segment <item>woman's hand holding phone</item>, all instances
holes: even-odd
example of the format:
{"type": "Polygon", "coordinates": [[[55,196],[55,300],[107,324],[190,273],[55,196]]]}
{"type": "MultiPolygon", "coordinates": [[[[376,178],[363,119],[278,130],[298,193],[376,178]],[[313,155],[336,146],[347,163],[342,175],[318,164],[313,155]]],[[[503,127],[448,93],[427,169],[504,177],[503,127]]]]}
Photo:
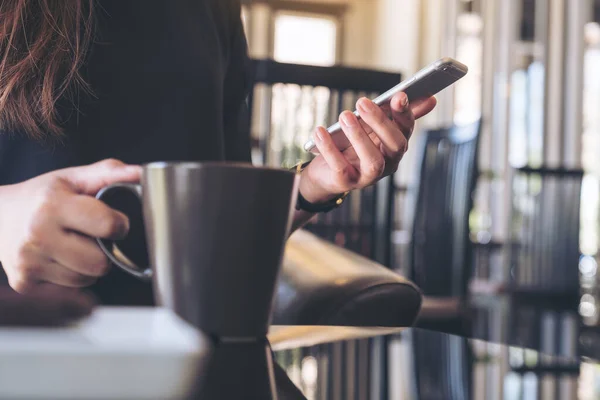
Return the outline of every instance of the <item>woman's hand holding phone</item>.
{"type": "MultiPolygon", "coordinates": [[[[447,57],[438,60],[417,72],[414,76],[401,82],[380,95],[372,101],[390,114],[390,103],[394,96],[402,92],[407,95],[410,102],[417,102],[435,95],[460,79],[466,75],[468,71],[468,67],[456,60],[447,57]]],[[[338,149],[344,150],[351,145],[347,138],[342,132],[341,123],[335,123],[327,129],[338,149]]],[[[315,153],[319,153],[314,141],[311,139],[304,146],[304,150],[315,153]]],[[[360,121],[361,116],[358,110],[353,113],[360,121]]]]}
{"type": "Polygon", "coordinates": [[[312,203],[324,202],[334,198],[341,193],[370,186],[382,178],[396,171],[399,163],[407,149],[410,137],[414,129],[415,121],[433,110],[437,100],[433,97],[423,98],[409,104],[408,97],[405,93],[396,93],[389,103],[391,119],[382,108],[367,98],[361,98],[356,105],[360,120],[351,111],[344,111],[339,118],[341,129],[351,145],[344,150],[340,150],[327,130],[323,127],[318,127],[313,135],[313,140],[319,153],[303,172],[300,184],[300,192],[305,199],[312,203]]]}

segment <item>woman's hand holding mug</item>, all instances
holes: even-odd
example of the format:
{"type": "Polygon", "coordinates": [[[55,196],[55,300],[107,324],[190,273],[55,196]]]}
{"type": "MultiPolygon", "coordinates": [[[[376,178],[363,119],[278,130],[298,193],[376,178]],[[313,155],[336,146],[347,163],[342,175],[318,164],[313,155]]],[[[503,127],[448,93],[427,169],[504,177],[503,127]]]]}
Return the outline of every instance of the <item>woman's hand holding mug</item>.
{"type": "Polygon", "coordinates": [[[91,285],[109,270],[109,262],[93,238],[119,239],[125,236],[129,228],[129,222],[126,216],[93,197],[102,187],[119,182],[138,182],[141,174],[140,166],[127,165],[115,160],[106,160],[91,165],[64,169],[45,174],[21,183],[0,187],[0,262],[6,273],[11,287],[16,291],[22,293],[28,292],[43,284],[54,284],[67,287],[83,287],[91,285]]]}

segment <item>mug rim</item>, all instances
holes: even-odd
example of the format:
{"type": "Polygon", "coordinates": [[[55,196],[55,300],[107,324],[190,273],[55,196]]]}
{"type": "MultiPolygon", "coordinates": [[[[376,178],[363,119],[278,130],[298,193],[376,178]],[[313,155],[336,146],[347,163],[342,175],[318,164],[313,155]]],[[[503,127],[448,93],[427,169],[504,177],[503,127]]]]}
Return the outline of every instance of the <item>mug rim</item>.
{"type": "Polygon", "coordinates": [[[266,166],[256,166],[249,162],[238,162],[216,161],[152,161],[154,162],[145,163],[141,165],[143,169],[152,170],[163,170],[177,168],[191,170],[196,170],[208,168],[213,168],[217,167],[223,169],[247,169],[280,172],[291,173],[295,173],[296,171],[292,169],[279,168],[266,166]]]}

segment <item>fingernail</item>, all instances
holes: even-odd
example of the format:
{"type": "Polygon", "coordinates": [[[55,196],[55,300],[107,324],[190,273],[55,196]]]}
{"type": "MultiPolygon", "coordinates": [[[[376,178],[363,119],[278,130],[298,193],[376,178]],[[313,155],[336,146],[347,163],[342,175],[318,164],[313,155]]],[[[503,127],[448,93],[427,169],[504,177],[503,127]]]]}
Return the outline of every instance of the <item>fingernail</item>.
{"type": "Polygon", "coordinates": [[[373,102],[365,98],[363,98],[359,100],[357,104],[357,108],[359,108],[359,110],[363,112],[368,112],[366,113],[373,111],[375,106],[373,102]]]}
{"type": "Polygon", "coordinates": [[[406,94],[403,94],[401,104],[403,108],[406,108],[408,106],[409,102],[408,98],[406,94]]]}
{"type": "Polygon", "coordinates": [[[316,129],[315,133],[316,137],[319,141],[323,141],[323,135],[320,129],[316,129]]]}
{"type": "Polygon", "coordinates": [[[351,113],[347,112],[345,112],[341,114],[341,119],[344,124],[349,127],[351,127],[355,126],[355,119],[350,116],[351,113]]]}
{"type": "Polygon", "coordinates": [[[129,219],[125,214],[119,213],[120,214],[119,219],[119,223],[118,232],[116,232],[115,239],[120,240],[124,239],[128,235],[129,231],[129,219]]]}

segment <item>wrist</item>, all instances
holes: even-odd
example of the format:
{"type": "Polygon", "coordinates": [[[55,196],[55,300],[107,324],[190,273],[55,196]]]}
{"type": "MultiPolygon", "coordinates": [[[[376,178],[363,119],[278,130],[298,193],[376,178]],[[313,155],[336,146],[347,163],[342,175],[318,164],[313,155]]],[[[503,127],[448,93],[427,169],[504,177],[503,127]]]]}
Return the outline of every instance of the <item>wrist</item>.
{"type": "Polygon", "coordinates": [[[314,204],[323,203],[330,201],[335,198],[339,196],[339,193],[331,193],[327,190],[323,188],[317,183],[311,179],[310,174],[308,168],[302,171],[298,190],[304,199],[309,202],[314,204]]]}

